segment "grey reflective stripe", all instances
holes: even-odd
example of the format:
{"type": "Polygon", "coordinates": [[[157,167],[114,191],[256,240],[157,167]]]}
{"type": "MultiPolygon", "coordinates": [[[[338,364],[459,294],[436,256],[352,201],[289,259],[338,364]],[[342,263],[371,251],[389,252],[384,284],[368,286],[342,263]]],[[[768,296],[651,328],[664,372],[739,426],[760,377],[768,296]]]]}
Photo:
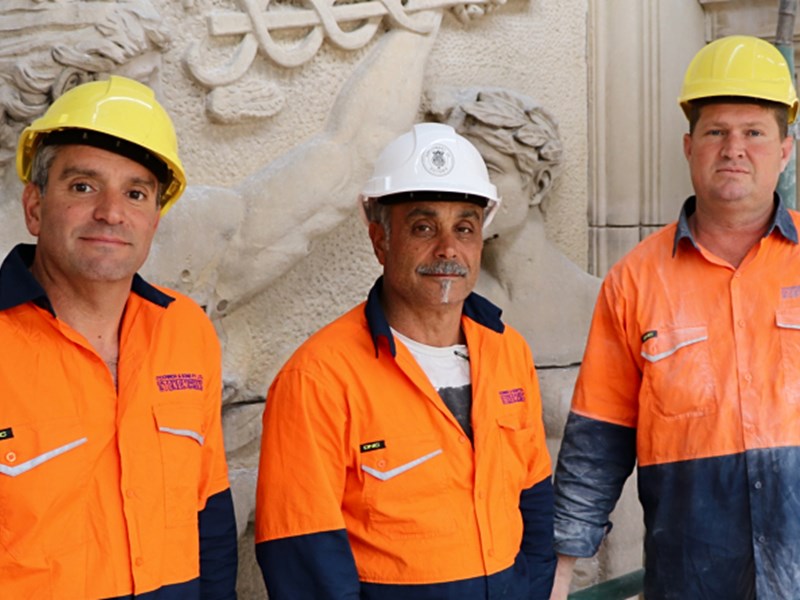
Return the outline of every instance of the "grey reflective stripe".
{"type": "Polygon", "coordinates": [[[26,472],[40,465],[49,460],[67,452],[87,442],[88,438],[85,437],[60,447],[44,453],[26,462],[13,467],[0,464],[0,473],[14,477],[26,472]]]}
{"type": "Polygon", "coordinates": [[[795,329],[795,330],[800,329],[800,323],[791,323],[783,322],[778,320],[777,322],[777,326],[782,328],[795,329]]]}
{"type": "Polygon", "coordinates": [[[442,453],[442,449],[438,449],[428,454],[403,465],[397,467],[388,471],[379,471],[365,465],[361,466],[362,470],[375,477],[383,481],[386,481],[421,464],[442,453]]]}
{"type": "Polygon", "coordinates": [[[166,427],[159,427],[159,431],[175,435],[187,437],[191,438],[197,441],[200,445],[204,445],[204,437],[200,434],[194,431],[186,429],[178,429],[166,427]]]}
{"type": "Polygon", "coordinates": [[[681,348],[699,342],[707,340],[709,336],[705,336],[689,340],[688,340],[662,353],[655,355],[646,354],[643,350],[641,353],[642,357],[651,362],[655,362],[671,355],[678,351],[681,348]]]}

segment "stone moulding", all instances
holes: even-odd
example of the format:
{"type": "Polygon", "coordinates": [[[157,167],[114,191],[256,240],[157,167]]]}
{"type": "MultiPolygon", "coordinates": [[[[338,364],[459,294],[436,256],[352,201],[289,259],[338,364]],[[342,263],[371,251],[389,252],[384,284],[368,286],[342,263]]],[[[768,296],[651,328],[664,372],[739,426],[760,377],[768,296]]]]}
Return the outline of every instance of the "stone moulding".
{"type": "MultiPolygon", "coordinates": [[[[285,5],[270,9],[263,0],[239,0],[244,11],[211,11],[207,17],[207,28],[210,37],[243,35],[228,62],[217,68],[208,68],[205,60],[201,57],[202,43],[195,43],[189,47],[185,59],[189,72],[202,85],[212,88],[228,85],[237,81],[247,72],[259,51],[276,64],[286,68],[294,68],[306,63],[314,57],[326,39],[343,50],[357,50],[368,44],[375,35],[384,19],[388,19],[392,27],[400,27],[416,33],[425,34],[430,32],[429,23],[414,18],[413,13],[465,4],[462,0],[413,0],[403,4],[398,0],[371,0],[349,4],[339,4],[324,0],[305,0],[309,8],[293,8],[285,5]],[[293,45],[277,41],[272,37],[272,31],[302,31],[293,45]],[[340,24],[364,22],[354,29],[344,30],[340,24]]],[[[469,4],[480,5],[489,4],[488,0],[473,0],[469,4]]]]}

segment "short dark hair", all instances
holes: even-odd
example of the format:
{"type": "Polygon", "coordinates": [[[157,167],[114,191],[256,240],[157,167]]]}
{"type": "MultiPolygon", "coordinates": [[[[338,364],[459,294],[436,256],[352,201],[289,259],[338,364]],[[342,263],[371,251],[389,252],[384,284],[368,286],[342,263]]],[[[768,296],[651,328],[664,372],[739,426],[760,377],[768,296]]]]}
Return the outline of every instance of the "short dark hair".
{"type": "Polygon", "coordinates": [[[756,98],[739,96],[715,96],[693,100],[688,103],[689,134],[692,134],[701,115],[702,108],[710,104],[753,104],[771,110],[775,116],[781,138],[782,140],[788,136],[788,106],[781,103],[756,98]]]}

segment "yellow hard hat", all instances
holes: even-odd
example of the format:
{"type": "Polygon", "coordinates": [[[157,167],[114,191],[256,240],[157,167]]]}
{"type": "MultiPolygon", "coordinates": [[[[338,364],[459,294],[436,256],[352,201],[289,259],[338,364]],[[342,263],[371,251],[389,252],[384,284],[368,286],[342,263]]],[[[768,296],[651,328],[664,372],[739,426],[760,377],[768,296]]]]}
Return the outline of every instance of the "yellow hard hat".
{"type": "Polygon", "coordinates": [[[705,46],[695,55],[686,72],[680,96],[678,101],[688,119],[690,101],[698,99],[721,96],[735,96],[766,100],[788,106],[788,122],[793,123],[798,113],[798,99],[793,82],[793,77],[782,54],[775,46],[757,37],[734,35],[718,39],[705,46]]]}
{"type": "Polygon", "coordinates": [[[134,80],[114,75],[107,80],[85,83],[70,90],[55,100],[46,113],[23,131],[19,140],[16,159],[17,173],[24,184],[31,180],[32,161],[40,144],[87,144],[121,154],[138,162],[150,169],[164,186],[161,211],[162,217],[184,191],[186,184],[185,173],[177,152],[177,139],[172,121],[166,111],[156,100],[152,89],[134,80]]]}

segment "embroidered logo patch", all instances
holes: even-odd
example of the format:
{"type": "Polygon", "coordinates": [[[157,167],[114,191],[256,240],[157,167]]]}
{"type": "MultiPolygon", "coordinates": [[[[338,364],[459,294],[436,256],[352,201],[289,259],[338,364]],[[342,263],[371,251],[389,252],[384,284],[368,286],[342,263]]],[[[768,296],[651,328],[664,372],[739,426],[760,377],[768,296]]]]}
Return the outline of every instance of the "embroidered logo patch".
{"type": "Polygon", "coordinates": [[[800,297],[800,286],[792,286],[786,287],[781,288],[781,297],[784,299],[788,299],[800,297]]]}
{"type": "Polygon", "coordinates": [[[643,343],[649,340],[649,339],[656,338],[658,334],[657,330],[651,330],[646,332],[642,335],[641,342],[643,343]]]}
{"type": "Polygon", "coordinates": [[[525,391],[521,388],[516,388],[509,390],[501,390],[499,393],[502,403],[505,405],[523,402],[525,401],[525,391]]]}
{"type": "Polygon", "coordinates": [[[14,437],[12,428],[9,428],[11,427],[0,430],[0,441],[7,439],[13,438],[14,437]]]}
{"type": "Polygon", "coordinates": [[[182,374],[171,374],[156,376],[156,382],[160,392],[169,392],[185,390],[192,390],[203,391],[203,376],[199,374],[184,373],[182,374]]]}
{"type": "Polygon", "coordinates": [[[366,443],[360,445],[360,451],[363,453],[385,448],[385,440],[380,440],[366,443]]]}

